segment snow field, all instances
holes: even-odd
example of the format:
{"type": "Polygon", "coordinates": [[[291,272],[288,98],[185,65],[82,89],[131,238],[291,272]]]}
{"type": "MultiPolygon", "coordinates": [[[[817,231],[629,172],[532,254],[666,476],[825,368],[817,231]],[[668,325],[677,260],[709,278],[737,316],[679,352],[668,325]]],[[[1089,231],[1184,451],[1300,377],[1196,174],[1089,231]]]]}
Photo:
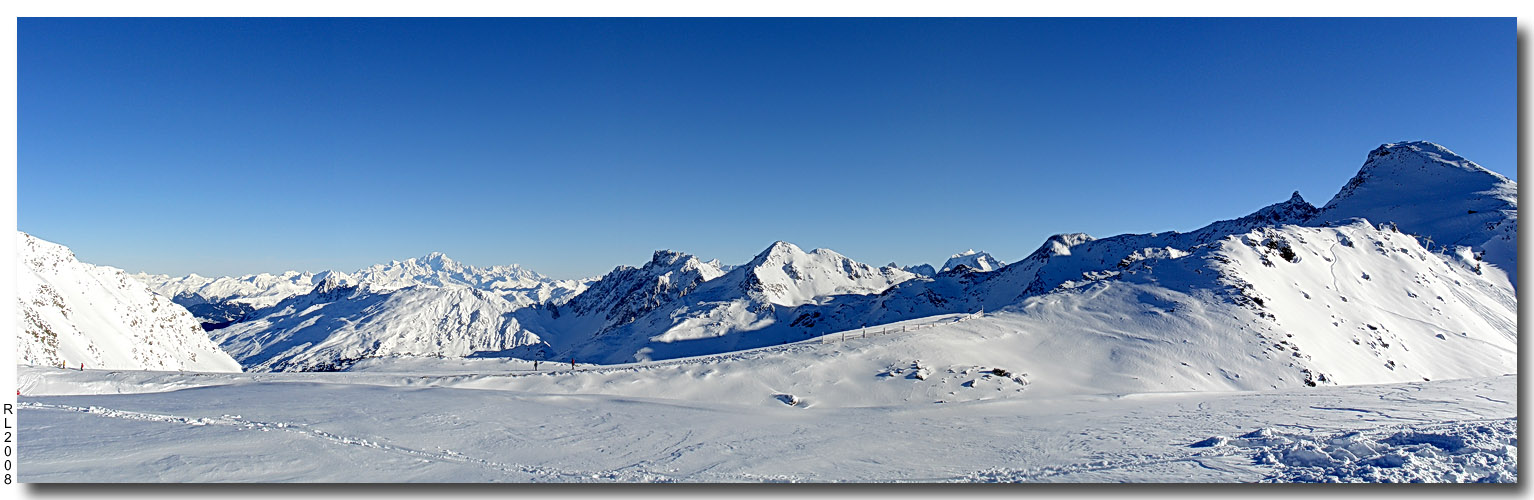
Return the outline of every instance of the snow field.
{"type": "MultiPolygon", "coordinates": [[[[1511,377],[1237,393],[1184,393],[1051,397],[872,407],[791,406],[775,398],[768,405],[610,394],[556,393],[412,386],[399,383],[351,383],[345,377],[367,374],[295,373],[278,380],[271,374],[208,375],[205,386],[158,393],[22,397],[22,481],[475,481],[587,482],[942,481],[1241,481],[1369,478],[1368,466],[1407,480],[1480,479],[1507,470],[1517,456],[1496,448],[1516,427],[1516,379],[1511,377]],[[1381,456],[1417,456],[1399,467],[1361,455],[1355,468],[1302,460],[1307,443],[1343,448],[1350,432],[1357,432],[1381,456]],[[1241,436],[1264,430],[1280,439],[1194,447],[1211,436],[1241,436]],[[1441,454],[1423,452],[1434,443],[1451,443],[1441,454]]],[[[35,379],[113,375],[26,367],[22,372],[35,379]]]]}

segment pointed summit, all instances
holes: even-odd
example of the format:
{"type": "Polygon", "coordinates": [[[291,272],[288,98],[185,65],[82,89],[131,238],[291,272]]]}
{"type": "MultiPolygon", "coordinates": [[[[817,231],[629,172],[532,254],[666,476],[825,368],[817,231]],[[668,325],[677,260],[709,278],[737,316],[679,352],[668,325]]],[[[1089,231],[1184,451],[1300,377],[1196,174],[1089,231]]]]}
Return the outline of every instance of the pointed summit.
{"type": "Polygon", "coordinates": [[[596,327],[597,334],[625,325],[653,310],[690,293],[699,286],[724,274],[715,263],[703,263],[690,254],[668,250],[656,250],[650,262],[641,267],[620,266],[593,282],[580,294],[571,299],[566,306],[574,315],[602,319],[596,327]]]}
{"type": "Polygon", "coordinates": [[[778,240],[771,244],[754,258],[753,262],[760,261],[764,261],[769,258],[776,256],[780,257],[805,253],[800,247],[786,241],[778,240]]]}
{"type": "Polygon", "coordinates": [[[1485,260],[1514,275],[1516,263],[1517,184],[1437,144],[1421,141],[1384,144],[1370,152],[1366,161],[1355,176],[1313,217],[1312,222],[1341,222],[1351,218],[1364,218],[1375,224],[1393,222],[1403,232],[1415,235],[1437,248],[1467,247],[1476,252],[1485,252],[1485,260]]]}
{"type": "Polygon", "coordinates": [[[1298,191],[1294,191],[1288,200],[1267,206],[1247,216],[1232,220],[1233,223],[1265,225],[1299,224],[1307,221],[1317,213],[1318,209],[1302,197],[1298,191]]]}
{"type": "Polygon", "coordinates": [[[730,271],[736,277],[732,282],[737,290],[762,301],[784,306],[796,306],[828,295],[877,293],[896,283],[915,277],[913,273],[892,267],[880,268],[857,262],[832,250],[822,248],[807,252],[792,243],[777,241],[740,268],[730,271]]]}

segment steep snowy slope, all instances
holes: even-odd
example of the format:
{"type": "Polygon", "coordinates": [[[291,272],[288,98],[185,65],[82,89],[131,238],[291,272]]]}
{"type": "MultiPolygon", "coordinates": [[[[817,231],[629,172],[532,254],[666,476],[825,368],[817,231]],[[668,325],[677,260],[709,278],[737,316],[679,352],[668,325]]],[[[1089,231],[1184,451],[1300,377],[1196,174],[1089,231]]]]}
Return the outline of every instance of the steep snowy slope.
{"type": "Polygon", "coordinates": [[[240,372],[240,365],[210,341],[191,314],[182,307],[159,295],[118,269],[82,263],[65,247],[18,232],[16,238],[17,254],[21,261],[17,274],[18,311],[16,329],[18,362],[24,364],[119,369],[222,371],[240,372]]]}
{"type": "Polygon", "coordinates": [[[1499,277],[1476,273],[1472,265],[1426,250],[1415,237],[1356,219],[1344,225],[1322,228],[1287,226],[1256,230],[1220,243],[1211,258],[1218,263],[1210,265],[1240,296],[1236,303],[1259,313],[1273,354],[1291,356],[1313,382],[1353,384],[1490,376],[1517,372],[1517,298],[1499,277]]]}
{"type": "Polygon", "coordinates": [[[956,269],[960,266],[964,266],[967,269],[978,272],[989,272],[1003,267],[1005,264],[984,252],[980,252],[970,249],[968,251],[954,255],[946,261],[941,270],[943,272],[948,272],[956,269]]]}
{"type": "Polygon", "coordinates": [[[1482,167],[1439,145],[1427,142],[1402,142],[1382,145],[1370,153],[1363,167],[1315,217],[1313,222],[1335,222],[1358,217],[1377,223],[1396,223],[1401,231],[1430,239],[1433,249],[1465,247],[1502,271],[1516,286],[1517,185],[1505,177],[1482,167]]]}

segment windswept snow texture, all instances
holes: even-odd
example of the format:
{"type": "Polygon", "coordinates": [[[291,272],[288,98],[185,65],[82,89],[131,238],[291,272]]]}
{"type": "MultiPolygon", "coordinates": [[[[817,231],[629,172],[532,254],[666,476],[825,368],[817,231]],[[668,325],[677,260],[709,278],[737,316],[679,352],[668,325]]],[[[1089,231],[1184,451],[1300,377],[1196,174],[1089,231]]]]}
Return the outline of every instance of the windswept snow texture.
{"type": "Polygon", "coordinates": [[[1265,482],[1436,483],[1517,483],[1517,418],[1396,426],[1367,431],[1351,431],[1329,436],[1272,432],[1266,428],[1246,434],[1234,443],[1238,446],[1261,449],[1255,456],[1258,462],[1283,465],[1278,471],[1266,478],[1265,482]]]}
{"type": "Polygon", "coordinates": [[[17,360],[20,364],[115,369],[185,370],[239,372],[241,366],[210,341],[191,314],[184,308],[153,292],[118,269],[80,263],[68,248],[19,232],[16,236],[16,249],[21,265],[17,266],[16,288],[18,303],[16,320],[17,360]]]}
{"type": "MultiPolygon", "coordinates": [[[[21,368],[19,409],[22,482],[503,482],[1009,482],[1516,481],[1516,378],[1510,377],[1234,393],[1115,394],[1033,397],[976,378],[965,391],[995,394],[987,398],[887,405],[881,391],[870,395],[851,389],[799,392],[803,389],[841,385],[905,386],[911,395],[932,379],[841,371],[842,378],[811,379],[765,365],[748,371],[761,379],[749,391],[736,384],[710,387],[748,361],[711,358],[662,366],[486,374],[422,375],[415,373],[279,373],[219,375],[21,368]],[[802,380],[799,388],[777,386],[779,380],[802,380]],[[689,390],[660,397],[652,394],[675,387],[689,390]]],[[[838,345],[800,347],[834,361],[838,345]]]]}

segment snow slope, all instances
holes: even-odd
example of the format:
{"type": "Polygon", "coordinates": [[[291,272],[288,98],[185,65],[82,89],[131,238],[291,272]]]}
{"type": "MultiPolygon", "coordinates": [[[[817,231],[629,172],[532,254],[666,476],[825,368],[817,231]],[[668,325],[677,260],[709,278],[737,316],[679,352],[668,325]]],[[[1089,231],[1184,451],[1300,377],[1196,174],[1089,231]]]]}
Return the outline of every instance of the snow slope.
{"type": "Polygon", "coordinates": [[[241,371],[240,365],[209,340],[192,315],[180,306],[154,292],[119,269],[80,263],[66,247],[19,232],[16,236],[16,248],[19,259],[16,286],[18,305],[16,320],[17,360],[20,364],[139,370],[241,371]]]}

